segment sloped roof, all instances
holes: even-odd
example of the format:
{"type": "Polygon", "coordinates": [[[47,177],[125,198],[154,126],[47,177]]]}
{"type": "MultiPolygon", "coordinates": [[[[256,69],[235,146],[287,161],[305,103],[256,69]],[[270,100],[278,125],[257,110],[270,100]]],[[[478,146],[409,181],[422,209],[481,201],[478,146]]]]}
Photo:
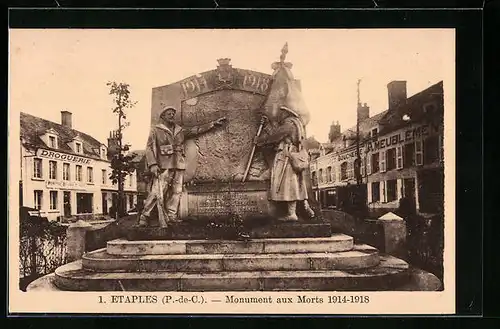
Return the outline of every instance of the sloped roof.
{"type": "Polygon", "coordinates": [[[406,124],[403,119],[404,114],[409,116],[413,122],[419,122],[425,120],[443,120],[443,96],[444,98],[443,89],[443,80],[433,85],[408,98],[406,102],[389,113],[379,122],[383,127],[381,132],[394,130],[406,124]],[[436,106],[433,113],[426,113],[424,109],[424,104],[433,102],[436,106]]]}
{"type": "Polygon", "coordinates": [[[76,137],[79,136],[82,141],[83,155],[90,158],[102,160],[99,153],[100,148],[103,144],[93,137],[87,134],[74,129],[69,128],[62,125],[45,119],[21,112],[20,115],[20,137],[30,144],[37,147],[50,148],[40,137],[45,134],[48,130],[52,129],[58,134],[59,138],[58,148],[56,150],[70,154],[81,155],[74,152],[68,144],[76,137]]]}

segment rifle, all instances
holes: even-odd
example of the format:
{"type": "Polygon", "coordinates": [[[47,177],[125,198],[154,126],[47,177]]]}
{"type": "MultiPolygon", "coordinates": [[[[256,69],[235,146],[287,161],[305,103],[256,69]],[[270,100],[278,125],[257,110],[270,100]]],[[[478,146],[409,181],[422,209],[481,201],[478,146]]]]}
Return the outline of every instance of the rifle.
{"type": "MultiPolygon", "coordinates": [[[[254,144],[251,151],[250,155],[243,178],[242,177],[242,181],[243,183],[246,179],[250,169],[254,155],[256,149],[256,145],[254,144]]],[[[256,134],[256,137],[259,137],[262,131],[264,123],[264,117],[262,117],[258,130],[256,134]]]]}
{"type": "Polygon", "coordinates": [[[167,223],[165,219],[164,208],[163,189],[162,185],[162,181],[160,177],[161,174],[158,174],[156,178],[157,180],[158,193],[157,194],[157,202],[158,214],[159,222],[161,227],[167,227],[167,223]]]}

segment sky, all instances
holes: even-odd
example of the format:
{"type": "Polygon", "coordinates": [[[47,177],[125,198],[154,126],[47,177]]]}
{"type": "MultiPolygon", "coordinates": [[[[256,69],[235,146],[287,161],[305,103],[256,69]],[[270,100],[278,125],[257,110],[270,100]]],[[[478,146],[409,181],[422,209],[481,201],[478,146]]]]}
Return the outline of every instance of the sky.
{"type": "Polygon", "coordinates": [[[314,29],[252,30],[191,30],[47,29],[31,30],[11,29],[9,33],[10,42],[9,107],[11,114],[24,112],[60,123],[62,109],[73,113],[73,128],[86,133],[105,143],[110,131],[117,128],[117,118],[112,112],[112,98],[106,85],[108,81],[124,82],[130,84],[131,98],[137,102],[135,108],[127,110],[127,118],[131,125],[124,131],[124,139],[135,149],[144,149],[149,130],[152,88],[170,84],[192,75],[217,68],[217,58],[231,58],[232,67],[272,74],[271,64],[279,59],[283,45],[287,42],[289,50],[286,61],[293,63],[292,74],[301,81],[303,96],[311,114],[311,120],[307,127],[307,134],[322,142],[327,141],[330,124],[338,120],[343,130],[354,126],[356,118],[357,80],[361,78],[360,91],[361,102],[370,105],[370,116],[388,109],[387,83],[394,80],[406,80],[408,97],[442,80],[445,92],[454,93],[455,33],[452,29],[339,29],[320,30],[314,29]]]}

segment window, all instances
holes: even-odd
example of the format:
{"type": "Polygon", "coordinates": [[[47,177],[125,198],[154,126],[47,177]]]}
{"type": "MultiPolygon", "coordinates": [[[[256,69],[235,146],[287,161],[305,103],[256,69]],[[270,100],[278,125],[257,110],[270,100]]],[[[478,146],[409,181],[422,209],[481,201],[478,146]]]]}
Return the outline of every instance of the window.
{"type": "Polygon", "coordinates": [[[63,180],[69,181],[70,179],[70,164],[68,163],[64,163],[63,166],[63,180]]]}
{"type": "Polygon", "coordinates": [[[33,164],[33,177],[35,178],[39,178],[41,179],[43,175],[42,174],[42,159],[35,158],[33,164]]]}
{"type": "Polygon", "coordinates": [[[76,181],[82,181],[82,166],[80,165],[76,165],[76,181]]]}
{"type": "Polygon", "coordinates": [[[372,183],[371,184],[371,192],[372,202],[379,202],[380,200],[380,182],[374,182],[372,183]]]}
{"type": "Polygon", "coordinates": [[[105,185],[107,184],[107,173],[105,169],[102,169],[102,184],[105,185]]]}
{"type": "Polygon", "coordinates": [[[416,165],[422,165],[423,163],[423,151],[422,140],[419,140],[415,141],[415,155],[416,165]]]}
{"type": "Polygon", "coordinates": [[[75,142],[75,152],[81,154],[83,153],[82,143],[80,142],[75,142]]]}
{"type": "Polygon", "coordinates": [[[38,210],[40,210],[42,209],[43,195],[43,191],[39,190],[34,190],[34,208],[38,210]]]}
{"type": "Polygon", "coordinates": [[[340,167],[341,176],[341,180],[345,180],[348,179],[348,166],[347,162],[343,162],[340,167]]]}
{"type": "Polygon", "coordinates": [[[318,184],[317,179],[317,175],[316,171],[314,171],[311,173],[312,183],[312,184],[316,186],[318,184]]]}
{"type": "Polygon", "coordinates": [[[403,167],[403,148],[402,146],[398,146],[397,148],[396,146],[396,168],[398,169],[402,169],[403,167]]]}
{"type": "Polygon", "coordinates": [[[347,178],[350,179],[354,177],[354,162],[349,162],[347,165],[347,178]]]}
{"type": "Polygon", "coordinates": [[[440,152],[439,137],[437,136],[434,136],[430,137],[424,141],[424,153],[423,151],[424,159],[424,164],[431,164],[440,161],[440,152]]]}
{"type": "Polygon", "coordinates": [[[331,167],[332,171],[331,172],[331,181],[334,182],[336,181],[336,172],[335,167],[331,167]]]}
{"type": "Polygon", "coordinates": [[[129,186],[132,187],[133,185],[133,176],[131,173],[129,176],[129,186]]]}
{"type": "Polygon", "coordinates": [[[386,155],[387,153],[387,171],[392,170],[396,168],[396,148],[390,148],[392,149],[388,149],[386,155]]]}
{"type": "Polygon", "coordinates": [[[102,159],[106,159],[106,150],[103,146],[101,149],[101,157],[102,159]]]}
{"type": "Polygon", "coordinates": [[[379,172],[380,168],[379,167],[379,153],[374,153],[373,155],[372,153],[371,164],[371,173],[375,173],[379,172]]]}
{"type": "Polygon", "coordinates": [[[397,200],[397,180],[389,180],[386,182],[387,188],[387,202],[389,202],[397,200]]]}
{"type": "Polygon", "coordinates": [[[415,165],[415,145],[414,143],[411,143],[404,145],[404,149],[403,154],[404,152],[403,161],[403,167],[405,168],[409,168],[415,165]]]}
{"type": "Polygon", "coordinates": [[[53,136],[49,136],[49,146],[52,148],[57,148],[56,137],[53,136]]]}
{"type": "Polygon", "coordinates": [[[49,192],[50,202],[50,210],[54,210],[58,209],[58,191],[51,191],[49,192]]]}
{"type": "Polygon", "coordinates": [[[378,136],[378,128],[373,128],[371,131],[371,137],[373,138],[377,138],[378,136]]]}
{"type": "Polygon", "coordinates": [[[57,180],[57,162],[55,161],[49,161],[49,179],[57,180]]]}
{"type": "Polygon", "coordinates": [[[87,183],[93,183],[93,168],[91,167],[87,167],[87,183]]]}
{"type": "Polygon", "coordinates": [[[319,169],[319,176],[318,174],[319,183],[323,183],[323,177],[324,179],[323,174],[323,170],[321,169],[319,169]]]}
{"type": "Polygon", "coordinates": [[[381,151],[380,154],[380,172],[386,172],[387,168],[386,167],[386,155],[387,157],[386,151],[381,151]]]}
{"type": "Polygon", "coordinates": [[[372,170],[371,164],[371,160],[372,156],[369,154],[366,155],[366,161],[365,159],[366,165],[366,174],[369,175],[371,174],[372,170]]]}
{"type": "Polygon", "coordinates": [[[326,173],[326,177],[328,182],[331,182],[332,180],[332,169],[330,165],[328,168],[327,166],[326,173]]]}
{"type": "Polygon", "coordinates": [[[93,194],[89,193],[77,193],[77,213],[80,214],[88,214],[93,213],[93,194]]]}

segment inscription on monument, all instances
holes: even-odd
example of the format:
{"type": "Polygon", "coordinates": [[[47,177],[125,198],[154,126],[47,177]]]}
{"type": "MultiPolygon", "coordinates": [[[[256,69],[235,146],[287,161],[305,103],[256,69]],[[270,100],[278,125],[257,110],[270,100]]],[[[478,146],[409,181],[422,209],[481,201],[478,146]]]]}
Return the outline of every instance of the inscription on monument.
{"type": "Polygon", "coordinates": [[[227,216],[234,214],[238,214],[248,216],[266,214],[266,208],[267,200],[265,197],[267,191],[256,191],[252,192],[214,192],[199,194],[189,194],[188,198],[190,199],[189,203],[191,203],[190,211],[190,215],[202,217],[227,216]]]}

